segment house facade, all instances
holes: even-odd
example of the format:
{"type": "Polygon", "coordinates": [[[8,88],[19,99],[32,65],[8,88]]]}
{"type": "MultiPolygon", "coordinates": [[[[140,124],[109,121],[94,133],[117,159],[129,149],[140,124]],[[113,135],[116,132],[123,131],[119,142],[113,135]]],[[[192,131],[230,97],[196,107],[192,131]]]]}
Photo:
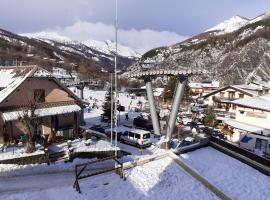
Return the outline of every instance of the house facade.
{"type": "Polygon", "coordinates": [[[233,131],[232,142],[238,142],[241,147],[253,151],[258,152],[262,155],[270,154],[270,95],[263,95],[265,96],[254,97],[243,99],[239,99],[231,102],[230,111],[232,113],[234,113],[235,119],[229,119],[224,123],[233,131]]]}
{"type": "Polygon", "coordinates": [[[203,96],[204,103],[208,104],[210,106],[214,107],[215,112],[218,116],[218,120],[223,121],[224,121],[226,117],[235,117],[233,112],[229,112],[231,104],[232,101],[240,99],[245,99],[247,98],[259,96],[266,95],[269,93],[269,88],[260,86],[252,85],[230,85],[221,88],[215,91],[203,96]]]}
{"type": "Polygon", "coordinates": [[[36,121],[32,135],[42,136],[46,138],[64,137],[65,138],[73,138],[78,135],[80,118],[80,112],[83,106],[81,100],[62,84],[46,70],[36,66],[28,66],[24,67],[1,67],[0,72],[0,143],[12,143],[19,139],[24,135],[29,134],[30,130],[26,120],[32,121],[36,121]]]}
{"type": "Polygon", "coordinates": [[[218,89],[219,87],[219,82],[215,81],[204,81],[202,82],[190,82],[189,85],[190,89],[192,93],[193,94],[199,97],[201,97],[210,93],[218,89]]]}

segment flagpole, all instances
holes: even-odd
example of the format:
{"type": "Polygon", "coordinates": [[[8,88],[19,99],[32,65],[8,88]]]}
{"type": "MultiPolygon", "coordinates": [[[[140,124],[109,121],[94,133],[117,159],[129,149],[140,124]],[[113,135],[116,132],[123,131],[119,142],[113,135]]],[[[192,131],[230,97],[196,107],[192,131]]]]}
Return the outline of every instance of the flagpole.
{"type": "Polygon", "coordinates": [[[118,137],[117,128],[117,96],[117,63],[118,39],[118,0],[115,0],[115,70],[114,68],[115,72],[115,102],[114,100],[115,106],[114,118],[115,126],[115,154],[117,157],[117,135],[118,137]]]}

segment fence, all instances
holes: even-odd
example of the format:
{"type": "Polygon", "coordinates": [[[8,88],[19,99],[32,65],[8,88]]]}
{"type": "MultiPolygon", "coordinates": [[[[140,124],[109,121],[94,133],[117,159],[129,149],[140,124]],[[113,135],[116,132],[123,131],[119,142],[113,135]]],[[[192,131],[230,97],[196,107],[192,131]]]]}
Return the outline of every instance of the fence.
{"type": "Polygon", "coordinates": [[[99,159],[85,163],[76,165],[75,168],[75,181],[73,185],[73,189],[74,187],[80,194],[81,192],[81,190],[79,184],[79,180],[87,178],[93,176],[116,170],[115,171],[121,176],[119,177],[123,178],[123,163],[118,160],[117,157],[118,156],[110,156],[112,157],[102,158],[104,159],[99,159]],[[94,166],[95,164],[99,164],[97,163],[102,163],[102,166],[94,166]],[[104,161],[114,161],[112,162],[107,163],[107,165],[102,162],[106,162],[104,161]],[[117,166],[116,164],[117,162],[117,166]]]}

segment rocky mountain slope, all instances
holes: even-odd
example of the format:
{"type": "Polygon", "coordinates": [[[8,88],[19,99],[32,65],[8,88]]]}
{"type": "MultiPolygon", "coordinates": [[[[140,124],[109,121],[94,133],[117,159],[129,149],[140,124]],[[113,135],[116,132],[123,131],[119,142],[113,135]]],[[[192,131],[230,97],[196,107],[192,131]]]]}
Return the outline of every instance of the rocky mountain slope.
{"type": "MultiPolygon", "coordinates": [[[[68,38],[60,36],[56,33],[51,33],[45,32],[34,34],[19,35],[0,29],[0,65],[7,65],[22,64],[37,64],[47,68],[54,66],[68,69],[73,69],[78,70],[82,74],[84,78],[102,76],[103,72],[106,72],[112,70],[114,66],[114,56],[115,52],[114,45],[111,41],[102,42],[94,41],[88,41],[84,43],[73,41],[68,38]]],[[[124,70],[141,56],[127,47],[119,45],[118,68],[124,70]]]]}
{"type": "MultiPolygon", "coordinates": [[[[253,19],[249,19],[238,16],[236,16],[217,25],[207,31],[180,43],[167,47],[162,47],[151,50],[144,54],[139,62],[142,63],[153,63],[152,68],[163,68],[170,69],[189,68],[195,70],[203,70],[205,74],[199,77],[192,77],[195,79],[202,79],[219,80],[223,85],[228,84],[235,84],[248,82],[253,79],[270,81],[270,12],[253,19]]],[[[144,65],[136,63],[128,70],[145,70],[144,65]]],[[[145,65],[147,69],[150,65],[145,65]]]]}

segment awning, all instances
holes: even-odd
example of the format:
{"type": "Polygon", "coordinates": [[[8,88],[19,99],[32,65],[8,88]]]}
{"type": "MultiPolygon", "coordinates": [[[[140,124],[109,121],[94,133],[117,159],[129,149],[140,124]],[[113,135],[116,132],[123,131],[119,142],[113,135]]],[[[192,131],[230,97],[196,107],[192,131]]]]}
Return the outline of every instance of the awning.
{"type": "MultiPolygon", "coordinates": [[[[67,105],[65,106],[61,106],[44,108],[36,109],[34,113],[39,117],[51,116],[55,115],[66,114],[80,111],[81,109],[81,107],[77,105],[67,105]]],[[[17,120],[27,114],[30,116],[30,110],[26,111],[18,110],[20,111],[17,111],[5,112],[1,114],[3,119],[6,121],[10,121],[17,120]]]]}
{"type": "Polygon", "coordinates": [[[230,126],[241,130],[246,131],[257,134],[268,136],[270,136],[270,130],[260,127],[255,126],[240,122],[233,120],[229,120],[225,121],[226,124],[230,126]]]}

